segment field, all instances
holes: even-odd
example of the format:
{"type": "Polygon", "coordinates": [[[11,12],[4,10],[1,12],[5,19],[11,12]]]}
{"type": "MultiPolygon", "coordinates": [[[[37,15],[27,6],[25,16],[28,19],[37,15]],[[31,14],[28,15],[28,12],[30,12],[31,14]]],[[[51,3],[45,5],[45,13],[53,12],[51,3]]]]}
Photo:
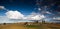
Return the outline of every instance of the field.
{"type": "Polygon", "coordinates": [[[24,23],[13,23],[9,24],[0,24],[0,29],[60,29],[60,24],[50,23],[42,23],[44,24],[40,23],[30,23],[30,25],[26,24],[28,25],[25,24],[24,26],[24,23]]]}

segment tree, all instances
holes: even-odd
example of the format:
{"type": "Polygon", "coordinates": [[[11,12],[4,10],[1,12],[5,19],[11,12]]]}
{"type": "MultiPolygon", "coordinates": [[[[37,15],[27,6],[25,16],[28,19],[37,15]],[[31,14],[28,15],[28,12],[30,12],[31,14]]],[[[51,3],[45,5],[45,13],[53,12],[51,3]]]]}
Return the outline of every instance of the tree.
{"type": "Polygon", "coordinates": [[[3,23],[3,25],[6,25],[6,23],[3,23]]]}
{"type": "Polygon", "coordinates": [[[24,25],[27,25],[28,23],[29,22],[25,22],[24,25]]]}

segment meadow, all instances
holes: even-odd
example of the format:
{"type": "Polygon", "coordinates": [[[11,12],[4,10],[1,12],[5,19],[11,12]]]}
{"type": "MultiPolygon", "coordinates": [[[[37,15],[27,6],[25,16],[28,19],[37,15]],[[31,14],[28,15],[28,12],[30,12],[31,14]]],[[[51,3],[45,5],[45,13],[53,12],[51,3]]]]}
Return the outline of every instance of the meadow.
{"type": "Polygon", "coordinates": [[[8,23],[6,24],[0,24],[0,29],[60,29],[60,24],[52,23],[29,23],[31,24],[27,23],[29,24],[19,23],[8,23]]]}

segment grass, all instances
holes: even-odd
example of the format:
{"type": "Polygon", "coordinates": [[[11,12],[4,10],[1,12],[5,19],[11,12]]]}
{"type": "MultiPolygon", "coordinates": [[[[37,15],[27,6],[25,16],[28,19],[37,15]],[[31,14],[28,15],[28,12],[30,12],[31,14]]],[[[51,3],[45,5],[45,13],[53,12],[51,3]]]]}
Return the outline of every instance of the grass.
{"type": "Polygon", "coordinates": [[[38,25],[26,25],[27,28],[32,28],[39,29],[41,27],[38,25]]]}
{"type": "Polygon", "coordinates": [[[0,29],[60,29],[60,24],[50,24],[46,23],[48,24],[43,24],[37,25],[39,24],[35,25],[34,24],[32,25],[28,25],[16,24],[12,24],[0,25],[0,29]]]}
{"type": "Polygon", "coordinates": [[[35,25],[26,25],[26,27],[33,28],[39,28],[41,26],[35,25]]]}

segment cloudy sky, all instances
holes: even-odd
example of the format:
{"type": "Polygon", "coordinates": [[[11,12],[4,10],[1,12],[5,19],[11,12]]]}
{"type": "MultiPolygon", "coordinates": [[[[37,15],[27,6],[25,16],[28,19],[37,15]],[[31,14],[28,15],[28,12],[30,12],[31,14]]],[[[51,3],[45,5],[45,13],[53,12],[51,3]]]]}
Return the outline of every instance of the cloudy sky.
{"type": "Polygon", "coordinates": [[[0,0],[0,23],[8,23],[17,22],[21,22],[23,19],[23,22],[29,22],[29,20],[39,20],[44,19],[46,21],[54,20],[53,21],[55,20],[59,20],[60,18],[60,8],[59,10],[60,6],[60,1],[56,0],[47,0],[49,1],[45,0],[38,0],[38,2],[37,4],[37,0],[0,0]],[[21,21],[18,21],[19,20],[21,21]]]}

